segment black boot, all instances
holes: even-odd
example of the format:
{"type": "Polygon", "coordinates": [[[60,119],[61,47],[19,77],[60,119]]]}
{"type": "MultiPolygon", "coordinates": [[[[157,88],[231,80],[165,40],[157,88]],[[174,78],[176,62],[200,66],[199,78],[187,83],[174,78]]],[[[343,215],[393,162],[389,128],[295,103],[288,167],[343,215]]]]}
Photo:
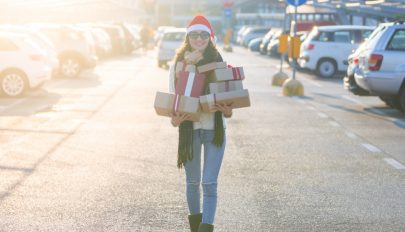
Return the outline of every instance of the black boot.
{"type": "Polygon", "coordinates": [[[191,215],[188,216],[190,227],[191,232],[198,232],[198,228],[202,220],[202,215],[200,212],[199,214],[191,215]]]}
{"type": "Polygon", "coordinates": [[[198,232],[213,232],[214,226],[210,224],[200,224],[200,226],[198,228],[198,232]]]}

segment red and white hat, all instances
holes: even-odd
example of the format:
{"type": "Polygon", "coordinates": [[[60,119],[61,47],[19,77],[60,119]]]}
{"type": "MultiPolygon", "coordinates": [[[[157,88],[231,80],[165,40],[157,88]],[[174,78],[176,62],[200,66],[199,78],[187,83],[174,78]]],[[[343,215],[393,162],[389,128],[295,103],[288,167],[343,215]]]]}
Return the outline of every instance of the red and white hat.
{"type": "Polygon", "coordinates": [[[187,34],[193,31],[200,30],[208,32],[210,35],[212,40],[214,40],[215,37],[214,32],[209,22],[205,17],[201,15],[196,15],[190,23],[187,28],[187,34]]]}

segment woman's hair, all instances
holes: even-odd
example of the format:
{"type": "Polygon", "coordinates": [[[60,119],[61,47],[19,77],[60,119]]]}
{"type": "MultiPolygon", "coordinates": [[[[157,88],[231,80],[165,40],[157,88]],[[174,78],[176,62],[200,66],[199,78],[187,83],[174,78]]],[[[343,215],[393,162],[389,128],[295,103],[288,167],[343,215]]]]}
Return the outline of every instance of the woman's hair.
{"type": "MultiPolygon", "coordinates": [[[[179,135],[178,154],[177,167],[180,168],[189,160],[193,160],[193,123],[190,121],[185,121],[179,125],[179,135]]],[[[214,62],[221,62],[223,61],[221,56],[214,44],[209,39],[208,45],[203,54],[203,59],[199,61],[196,65],[198,66],[214,62]]],[[[212,142],[217,146],[222,146],[224,139],[224,133],[222,113],[218,110],[215,114],[215,118],[214,127],[215,133],[214,138],[212,142]]],[[[174,60],[176,65],[178,61],[184,61],[184,56],[186,51],[191,51],[191,47],[188,34],[182,46],[178,50],[174,60]]],[[[206,73],[204,92],[204,94],[209,94],[209,89],[208,84],[213,81],[213,72],[209,73],[206,73]]]]}

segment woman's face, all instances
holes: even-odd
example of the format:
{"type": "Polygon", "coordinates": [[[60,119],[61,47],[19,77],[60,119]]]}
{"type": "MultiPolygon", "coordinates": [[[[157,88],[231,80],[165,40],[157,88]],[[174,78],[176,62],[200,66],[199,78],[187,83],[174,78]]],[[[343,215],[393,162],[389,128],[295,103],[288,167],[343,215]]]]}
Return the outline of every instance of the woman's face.
{"type": "Polygon", "coordinates": [[[194,51],[195,50],[204,51],[208,45],[210,39],[210,35],[208,32],[200,30],[195,30],[197,31],[193,31],[188,34],[190,45],[194,51]]]}

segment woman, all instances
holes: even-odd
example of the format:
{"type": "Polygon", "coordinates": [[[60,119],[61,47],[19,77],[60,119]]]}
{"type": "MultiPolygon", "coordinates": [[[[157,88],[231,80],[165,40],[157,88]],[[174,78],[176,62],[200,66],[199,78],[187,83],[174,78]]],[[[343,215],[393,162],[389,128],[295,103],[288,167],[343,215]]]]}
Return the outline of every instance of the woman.
{"type": "MultiPolygon", "coordinates": [[[[194,122],[188,121],[189,115],[176,113],[172,117],[171,121],[172,125],[179,128],[178,165],[179,169],[184,166],[186,175],[186,191],[187,199],[190,215],[188,216],[191,230],[193,232],[197,232],[213,231],[213,225],[215,216],[217,201],[217,181],[224,153],[226,139],[224,117],[228,118],[232,116],[232,107],[224,105],[216,105],[216,113],[201,113],[199,122],[194,122]],[[202,173],[203,201],[203,208],[201,214],[200,203],[201,161],[201,149],[204,145],[204,161],[202,173]]],[[[221,56],[213,43],[214,33],[208,20],[202,16],[196,16],[191,22],[187,29],[187,35],[182,47],[178,52],[175,59],[175,65],[184,62],[198,66],[209,63],[223,61],[221,56]]],[[[214,82],[212,71],[206,73],[205,81],[204,94],[209,94],[208,83],[214,82]]],[[[174,92],[175,80],[175,67],[171,67],[169,84],[171,92],[174,92]]]]}

